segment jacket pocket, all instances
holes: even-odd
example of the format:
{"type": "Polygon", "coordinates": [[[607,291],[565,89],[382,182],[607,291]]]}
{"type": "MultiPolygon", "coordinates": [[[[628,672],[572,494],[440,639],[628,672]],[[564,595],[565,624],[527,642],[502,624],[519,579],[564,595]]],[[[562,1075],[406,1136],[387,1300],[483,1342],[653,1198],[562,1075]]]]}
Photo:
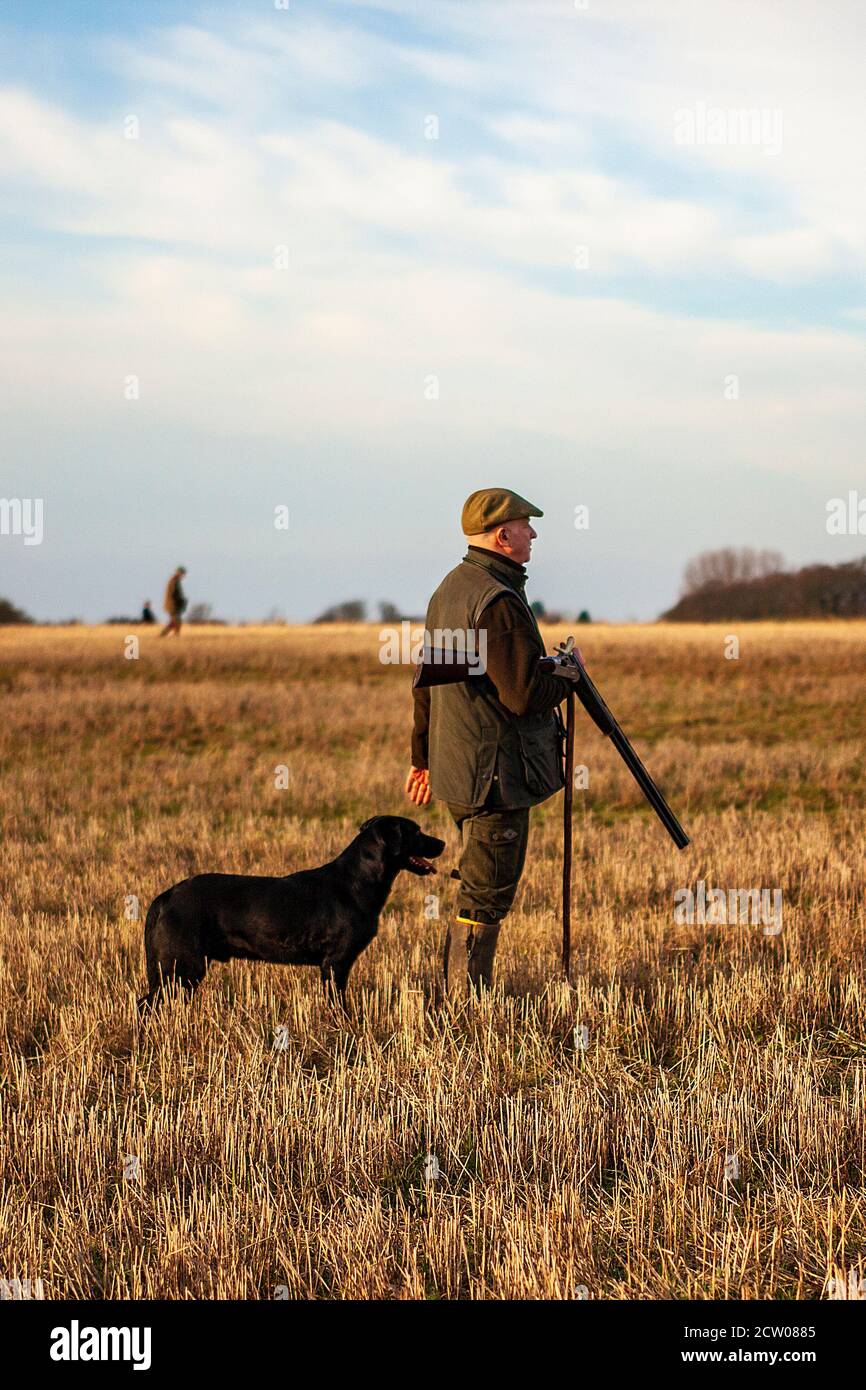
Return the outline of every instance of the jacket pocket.
{"type": "Polygon", "coordinates": [[[475,772],[472,801],[472,806],[480,806],[485,802],[493,782],[494,774],[496,769],[497,745],[495,738],[483,735],[477,747],[475,766],[475,772]]]}
{"type": "Polygon", "coordinates": [[[521,761],[527,788],[533,795],[544,796],[551,794],[563,785],[562,762],[556,724],[552,721],[540,728],[518,730],[521,761]]]}

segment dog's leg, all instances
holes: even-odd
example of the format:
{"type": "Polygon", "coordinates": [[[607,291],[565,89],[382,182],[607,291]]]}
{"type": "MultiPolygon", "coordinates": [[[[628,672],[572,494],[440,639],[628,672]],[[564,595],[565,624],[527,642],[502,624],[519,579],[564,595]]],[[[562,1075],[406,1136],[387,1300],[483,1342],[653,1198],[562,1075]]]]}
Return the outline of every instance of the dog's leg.
{"type": "Polygon", "coordinates": [[[200,935],[195,925],[188,923],[183,913],[172,911],[169,902],[171,890],[154,900],[148,912],[145,927],[145,947],[149,992],[138,1001],[139,1011],[143,1013],[161,1004],[164,988],[173,981],[182,986],[188,995],[192,995],[206,973],[207,962],[200,948],[200,935]]]}
{"type": "Polygon", "coordinates": [[[204,973],[203,969],[199,978],[191,979],[181,975],[177,969],[168,974],[160,976],[160,984],[141,997],[137,1001],[138,1013],[145,1018],[151,1011],[156,1012],[165,1001],[166,991],[171,985],[176,984],[182,988],[186,996],[191,997],[197,988],[204,973]]]}
{"type": "Polygon", "coordinates": [[[322,982],[327,998],[346,1013],[346,989],[349,975],[355,958],[336,960],[325,959],[320,966],[322,982]]]}
{"type": "Polygon", "coordinates": [[[163,903],[167,900],[169,893],[162,893],[153,900],[147,912],[144,930],[144,938],[147,980],[149,988],[148,992],[137,1000],[139,1014],[144,1015],[152,1009],[156,1009],[162,1001],[162,981],[155,938],[156,927],[160,916],[163,903]]]}

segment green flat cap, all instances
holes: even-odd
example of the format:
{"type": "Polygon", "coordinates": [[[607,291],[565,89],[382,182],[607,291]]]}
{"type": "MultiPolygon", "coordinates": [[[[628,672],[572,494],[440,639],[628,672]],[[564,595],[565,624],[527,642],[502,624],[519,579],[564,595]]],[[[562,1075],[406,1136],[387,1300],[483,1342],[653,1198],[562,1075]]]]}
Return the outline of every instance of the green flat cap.
{"type": "Polygon", "coordinates": [[[461,524],[463,533],[468,536],[481,534],[509,521],[533,516],[542,517],[543,511],[513,491],[503,488],[487,488],[473,492],[465,502],[462,513],[461,524]]]}

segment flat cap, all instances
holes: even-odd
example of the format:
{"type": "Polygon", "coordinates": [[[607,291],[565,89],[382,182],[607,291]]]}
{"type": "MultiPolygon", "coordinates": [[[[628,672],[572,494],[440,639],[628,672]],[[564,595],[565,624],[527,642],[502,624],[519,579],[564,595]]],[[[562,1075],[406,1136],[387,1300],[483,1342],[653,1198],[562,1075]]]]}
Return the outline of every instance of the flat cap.
{"type": "Polygon", "coordinates": [[[462,513],[461,524],[463,533],[468,536],[480,534],[512,520],[534,516],[539,517],[543,516],[541,509],[511,490],[503,488],[487,488],[473,492],[465,502],[462,513]]]}

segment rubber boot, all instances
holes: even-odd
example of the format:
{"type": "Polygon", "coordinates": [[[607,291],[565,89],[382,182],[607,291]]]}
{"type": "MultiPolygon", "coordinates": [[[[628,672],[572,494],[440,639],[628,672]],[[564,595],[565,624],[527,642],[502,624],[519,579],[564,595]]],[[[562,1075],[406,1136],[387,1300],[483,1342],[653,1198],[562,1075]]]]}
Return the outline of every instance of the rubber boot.
{"type": "Polygon", "coordinates": [[[469,968],[473,934],[477,929],[474,924],[459,922],[450,924],[445,938],[444,961],[445,991],[448,999],[454,1003],[467,999],[469,991],[469,968]]]}
{"type": "Polygon", "coordinates": [[[469,962],[469,975],[472,986],[478,992],[492,989],[493,979],[494,963],[500,929],[500,924],[479,924],[475,926],[469,962]]]}

